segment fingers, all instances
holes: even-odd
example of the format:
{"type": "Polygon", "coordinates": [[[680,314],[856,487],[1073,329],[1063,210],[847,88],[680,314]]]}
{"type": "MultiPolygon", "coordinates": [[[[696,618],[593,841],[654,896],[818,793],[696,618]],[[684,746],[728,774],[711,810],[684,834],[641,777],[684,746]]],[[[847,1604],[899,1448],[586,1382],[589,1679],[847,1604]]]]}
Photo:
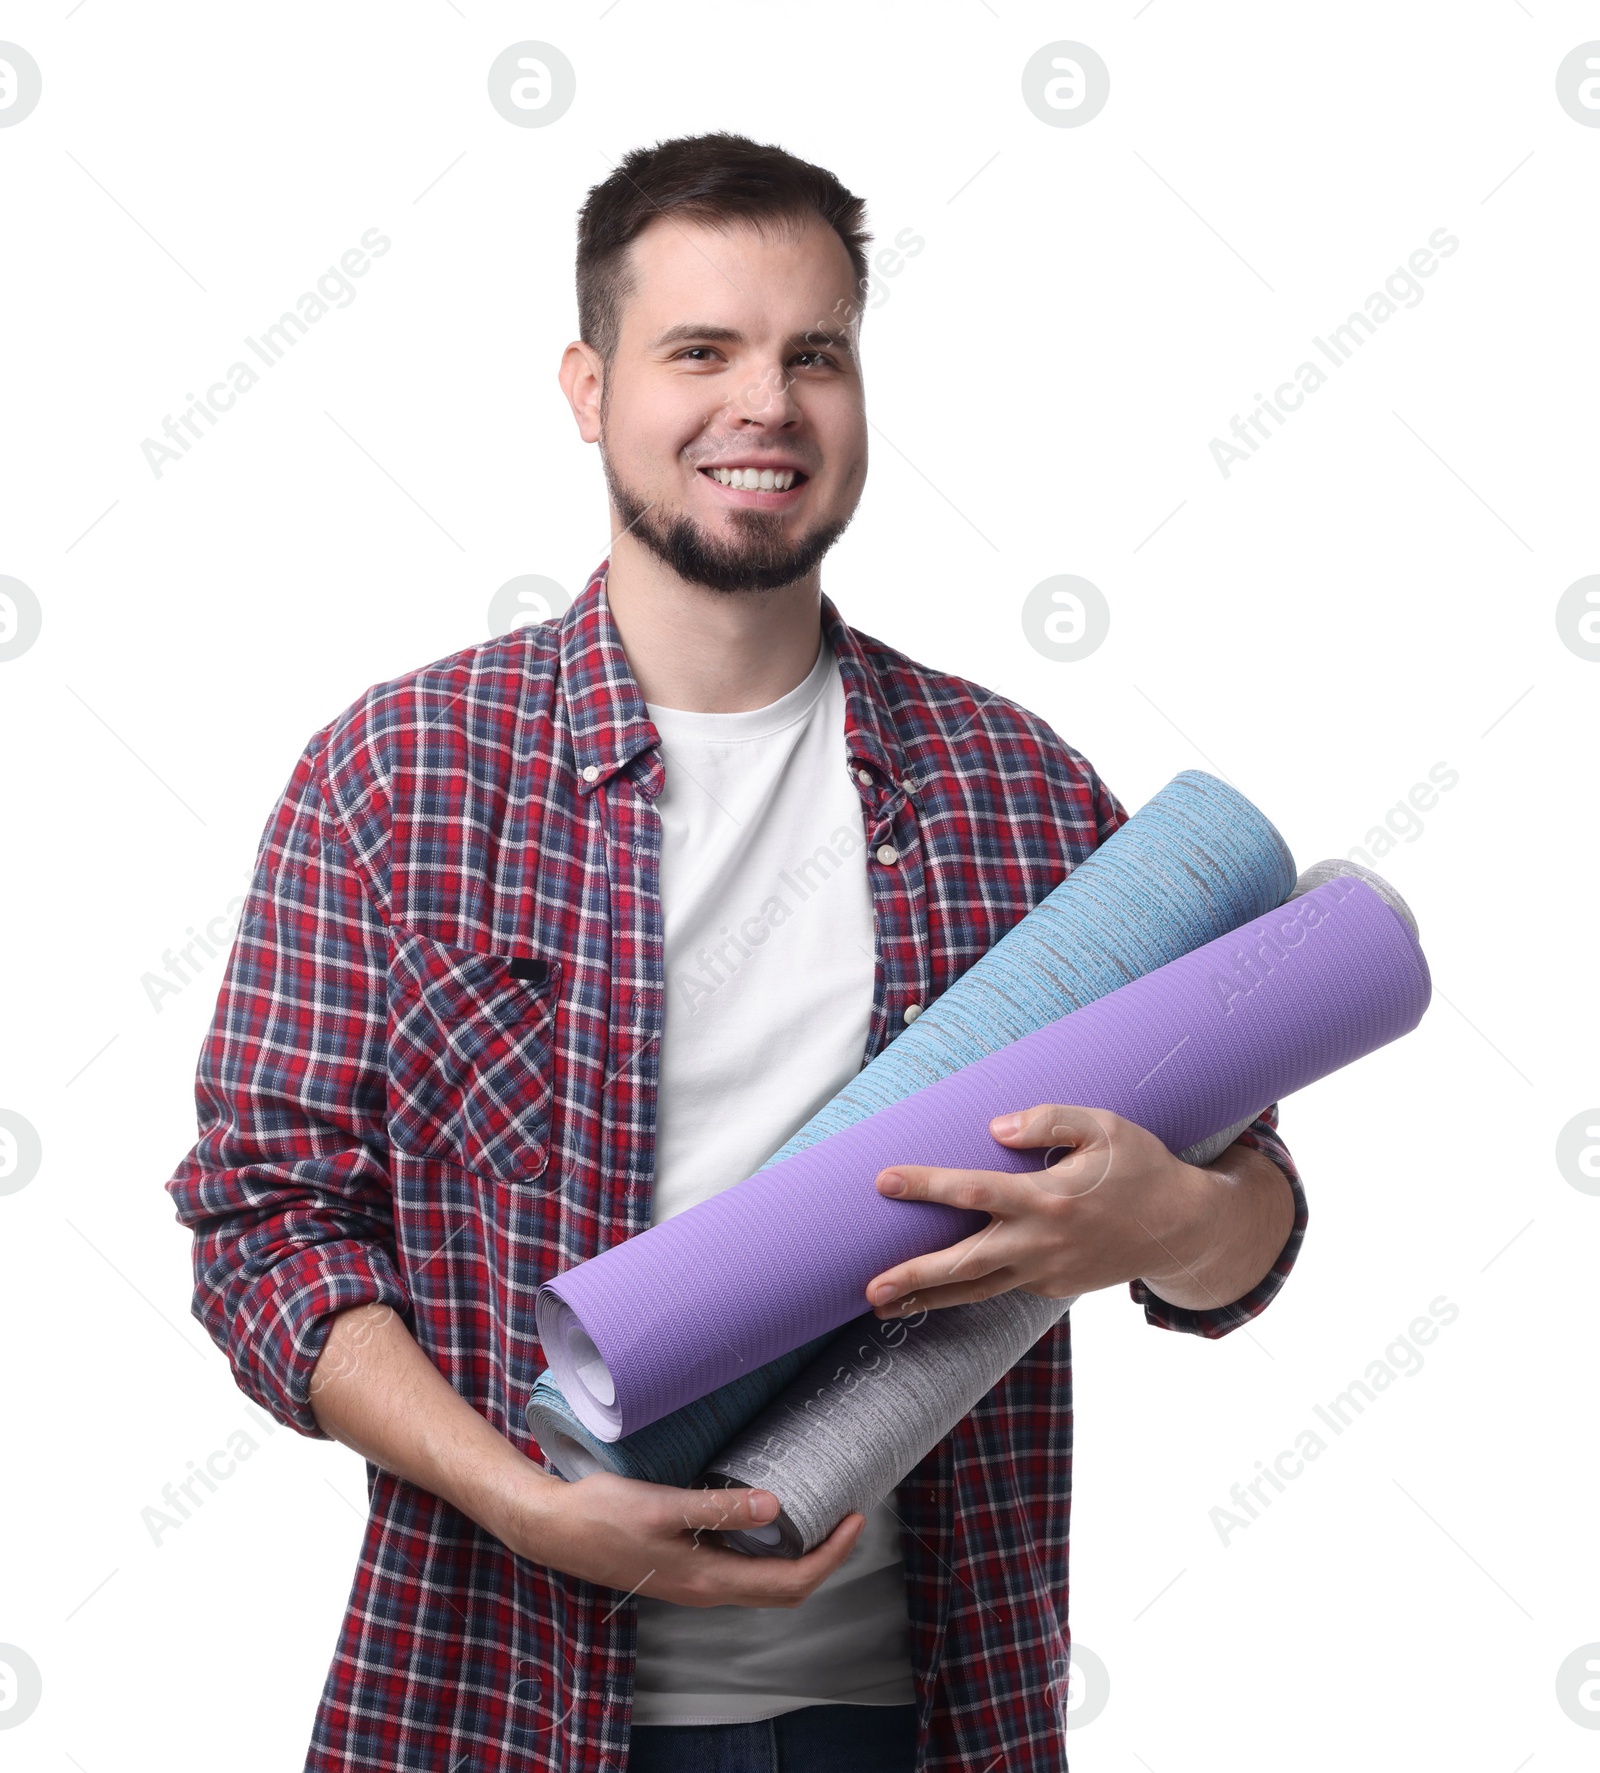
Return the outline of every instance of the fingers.
{"type": "Polygon", "coordinates": [[[846,1516],[820,1544],[798,1559],[764,1558],[743,1558],[749,1569],[749,1599],[743,1604],[760,1604],[765,1601],[781,1605],[798,1605],[849,1558],[865,1525],[865,1514],[856,1512],[846,1516]]]}
{"type": "Polygon", "coordinates": [[[804,1574],[810,1587],[814,1587],[848,1558],[865,1526],[865,1514],[856,1512],[847,1515],[819,1545],[799,1559],[793,1561],[793,1569],[804,1574]]]}
{"type": "Polygon", "coordinates": [[[1117,1118],[1107,1110],[1091,1109],[1076,1105],[1042,1104],[1013,1114],[994,1117],[990,1125],[991,1135],[1010,1146],[1024,1148],[1044,1145],[1076,1145],[1107,1136],[1111,1122],[1117,1118]]]}
{"type": "Polygon", "coordinates": [[[1015,1253],[1015,1233],[1007,1230],[1006,1220],[995,1218],[982,1230],[954,1245],[898,1265],[876,1277],[866,1286],[866,1299],[875,1306],[895,1305],[913,1294],[928,1295],[939,1290],[976,1283],[1004,1268],[1015,1253]]]}
{"type": "Polygon", "coordinates": [[[879,1193],[906,1200],[930,1200],[978,1212],[1001,1212],[1010,1196],[1011,1177],[1004,1173],[910,1164],[897,1164],[880,1172],[876,1180],[879,1193]]]}
{"type": "Polygon", "coordinates": [[[730,1531],[746,1527],[771,1524],[779,1512],[779,1501],[773,1492],[757,1488],[721,1488],[678,1490],[658,1486],[671,1498],[675,1524],[691,1529],[730,1531]]]}
{"type": "Polygon", "coordinates": [[[986,1300],[1014,1288],[1020,1280],[1014,1269],[1001,1267],[977,1279],[968,1282],[935,1286],[914,1290],[899,1298],[874,1306],[874,1316],[881,1321],[898,1319],[927,1311],[986,1300]]]}
{"type": "MultiPolygon", "coordinates": [[[[759,1557],[719,1544],[714,1533],[698,1528],[689,1543],[681,1542],[677,1559],[679,1594],[689,1604],[797,1607],[851,1555],[865,1523],[865,1516],[858,1512],[846,1516],[818,1546],[799,1558],[759,1557]]],[[[721,1523],[724,1530],[735,1522],[721,1523]]]]}
{"type": "Polygon", "coordinates": [[[817,1548],[797,1559],[761,1557],[735,1550],[720,1540],[719,1533],[743,1526],[764,1524],[760,1499],[765,1497],[776,1513],[776,1499],[771,1492],[740,1490],[677,1491],[665,1486],[641,1486],[671,1498],[672,1522],[662,1524],[663,1536],[649,1553],[661,1576],[639,1590],[689,1605],[706,1606],[729,1604],[780,1607],[798,1606],[849,1557],[866,1522],[859,1511],[846,1516],[817,1548]]]}
{"type": "Polygon", "coordinates": [[[1037,1185],[1048,1195],[1075,1196],[1091,1193],[1110,1177],[1114,1155],[1125,1150],[1126,1131],[1133,1127],[1111,1111],[1074,1105],[1042,1104],[1013,1116],[995,1117],[990,1130],[1000,1142],[1017,1149],[1045,1147],[1044,1168],[1036,1174],[1037,1185]]]}

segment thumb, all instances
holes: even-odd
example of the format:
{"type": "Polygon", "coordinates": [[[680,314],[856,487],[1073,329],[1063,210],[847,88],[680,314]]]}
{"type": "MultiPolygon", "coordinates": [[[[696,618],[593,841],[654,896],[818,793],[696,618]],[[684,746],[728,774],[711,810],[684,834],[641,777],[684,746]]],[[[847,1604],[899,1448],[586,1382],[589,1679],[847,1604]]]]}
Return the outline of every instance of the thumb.
{"type": "Polygon", "coordinates": [[[755,1488],[708,1488],[688,1492],[689,1501],[685,1510],[688,1525],[726,1530],[770,1523],[779,1513],[779,1500],[773,1492],[755,1488]]]}

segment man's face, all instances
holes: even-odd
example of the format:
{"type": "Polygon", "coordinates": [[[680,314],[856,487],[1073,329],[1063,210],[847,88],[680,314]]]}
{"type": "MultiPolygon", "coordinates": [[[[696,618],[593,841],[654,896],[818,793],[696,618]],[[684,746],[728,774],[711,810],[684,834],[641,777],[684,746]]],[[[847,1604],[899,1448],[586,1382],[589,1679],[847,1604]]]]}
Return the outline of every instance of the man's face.
{"type": "Polygon", "coordinates": [[[767,235],[742,224],[726,231],[664,218],[652,223],[631,245],[636,287],[624,305],[618,349],[601,400],[599,441],[607,484],[623,526],[685,580],[722,592],[776,589],[809,575],[848,524],[861,494],[868,460],[851,262],[837,234],[821,221],[767,235]],[[771,469],[788,489],[724,485],[733,469],[771,469]]]}

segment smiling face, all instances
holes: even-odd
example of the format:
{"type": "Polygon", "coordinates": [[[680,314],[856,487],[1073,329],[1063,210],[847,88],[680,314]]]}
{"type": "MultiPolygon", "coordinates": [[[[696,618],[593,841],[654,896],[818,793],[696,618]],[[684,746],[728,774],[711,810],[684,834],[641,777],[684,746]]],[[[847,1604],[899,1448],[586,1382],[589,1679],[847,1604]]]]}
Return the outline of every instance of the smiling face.
{"type": "Polygon", "coordinates": [[[624,300],[617,351],[596,414],[578,413],[586,438],[599,441],[620,547],[634,538],[685,580],[721,592],[770,590],[805,580],[849,524],[865,482],[867,443],[852,266],[841,239],[824,221],[784,224],[767,234],[743,223],[725,230],[663,217],[651,223],[630,246],[635,288],[624,300]]]}

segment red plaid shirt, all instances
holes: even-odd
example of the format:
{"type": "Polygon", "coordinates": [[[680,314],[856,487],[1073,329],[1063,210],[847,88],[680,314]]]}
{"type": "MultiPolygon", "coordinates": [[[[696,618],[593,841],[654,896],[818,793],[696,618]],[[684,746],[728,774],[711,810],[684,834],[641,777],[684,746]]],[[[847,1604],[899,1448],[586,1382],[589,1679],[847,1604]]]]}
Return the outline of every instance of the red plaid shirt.
{"type": "MultiPolygon", "coordinates": [[[[370,691],[308,742],[268,827],[196,1080],[200,1138],[167,1185],[195,1240],[195,1309],[248,1394],[286,1425],[316,1436],[308,1385],[333,1314],[366,1302],[388,1301],[458,1392],[533,1459],[523,1408],[545,1363],[534,1332],[534,1292],[547,1278],[649,1227],[664,976],[658,877],[662,752],[608,610],[604,561],[565,616],[473,646],[370,691]]],[[[430,1493],[369,1467],[370,1515],[351,1598],[305,1764],[316,1773],[620,1770],[626,1764],[637,1606],[615,1592],[520,1558],[430,1493]]],[[[842,673],[847,718],[841,759],[861,797],[879,961],[867,1060],[900,1030],[907,1005],[931,1003],[1128,816],[1086,760],[1027,709],[851,630],[824,596],[821,617],[842,673]]],[[[922,1769],[1045,1773],[1063,1769],[1072,1417],[1069,1319],[1043,1338],[899,1486],[922,1769]]],[[[1264,1310],[1290,1270],[1307,1224],[1306,1200],[1272,1105],[1242,1138],[1284,1169],[1296,1198],[1295,1227],[1267,1278],[1240,1301],[1209,1311],[1181,1310],[1130,1284],[1151,1325],[1219,1337],[1264,1310]]]]}

